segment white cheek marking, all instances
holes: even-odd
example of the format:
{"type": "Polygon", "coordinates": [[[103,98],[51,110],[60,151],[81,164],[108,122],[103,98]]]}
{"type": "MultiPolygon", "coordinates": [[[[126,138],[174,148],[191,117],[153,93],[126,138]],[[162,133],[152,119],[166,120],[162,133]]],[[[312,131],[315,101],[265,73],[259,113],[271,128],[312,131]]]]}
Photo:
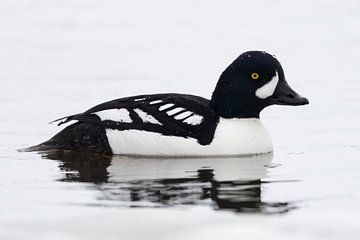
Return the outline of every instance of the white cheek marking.
{"type": "Polygon", "coordinates": [[[144,122],[146,122],[154,124],[163,125],[160,122],[151,115],[148,114],[140,109],[134,109],[134,110],[137,114],[142,120],[144,122]]]}
{"type": "Polygon", "coordinates": [[[167,111],[167,115],[169,115],[170,116],[175,114],[185,109],[183,108],[179,107],[174,109],[173,110],[167,111]]]}
{"type": "Polygon", "coordinates": [[[185,112],[175,116],[174,118],[177,120],[180,120],[185,118],[193,114],[193,112],[187,111],[185,112]]]}
{"type": "Polygon", "coordinates": [[[166,104],[160,107],[159,110],[162,111],[171,107],[175,105],[176,104],[169,103],[167,104],[166,104]]]}
{"type": "Polygon", "coordinates": [[[191,125],[200,125],[203,119],[203,116],[197,115],[196,114],[184,120],[183,122],[191,125]]]}
{"type": "Polygon", "coordinates": [[[275,76],[272,78],[273,79],[258,89],[256,90],[255,95],[259,98],[264,99],[269,97],[273,94],[275,90],[279,80],[278,73],[276,72],[275,76]]]}
{"type": "Polygon", "coordinates": [[[95,114],[100,117],[102,121],[107,120],[109,120],[119,122],[123,122],[132,123],[132,120],[129,115],[129,111],[127,109],[123,108],[119,109],[112,109],[100,111],[96,113],[95,114]]]}

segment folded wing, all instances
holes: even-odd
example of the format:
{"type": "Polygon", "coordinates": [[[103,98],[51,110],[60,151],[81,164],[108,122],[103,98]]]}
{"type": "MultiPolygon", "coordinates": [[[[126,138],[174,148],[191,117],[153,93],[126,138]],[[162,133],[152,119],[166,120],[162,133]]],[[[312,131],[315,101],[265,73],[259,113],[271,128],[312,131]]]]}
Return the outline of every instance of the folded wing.
{"type": "Polygon", "coordinates": [[[188,138],[195,138],[202,145],[210,144],[213,138],[214,132],[219,119],[217,115],[209,106],[209,100],[198,96],[178,94],[156,94],[154,95],[143,95],[118,99],[103,103],[92,108],[83,113],[77,114],[56,120],[57,121],[63,120],[58,125],[74,120],[103,126],[107,129],[123,131],[128,130],[140,130],[154,132],[164,135],[188,138]]]}

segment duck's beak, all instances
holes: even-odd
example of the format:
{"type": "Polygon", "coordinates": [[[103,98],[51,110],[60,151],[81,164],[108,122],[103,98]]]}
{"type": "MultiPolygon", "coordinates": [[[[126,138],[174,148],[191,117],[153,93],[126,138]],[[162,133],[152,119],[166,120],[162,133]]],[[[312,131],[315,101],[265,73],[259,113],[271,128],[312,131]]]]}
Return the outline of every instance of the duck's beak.
{"type": "Polygon", "coordinates": [[[292,89],[291,88],[285,80],[279,82],[275,90],[274,94],[270,97],[269,98],[270,104],[285,105],[290,105],[294,106],[310,104],[307,98],[303,97],[297,93],[292,89]]]}

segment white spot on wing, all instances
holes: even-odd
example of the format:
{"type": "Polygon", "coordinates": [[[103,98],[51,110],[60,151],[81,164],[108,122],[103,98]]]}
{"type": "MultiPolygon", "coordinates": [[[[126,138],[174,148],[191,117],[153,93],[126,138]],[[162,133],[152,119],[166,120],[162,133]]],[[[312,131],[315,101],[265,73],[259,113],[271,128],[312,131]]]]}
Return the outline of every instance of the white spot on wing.
{"type": "Polygon", "coordinates": [[[161,111],[162,111],[171,107],[175,105],[176,104],[170,103],[163,105],[158,109],[161,111]]]}
{"type": "Polygon", "coordinates": [[[142,120],[144,122],[146,122],[154,124],[162,125],[157,119],[140,109],[134,109],[134,110],[137,114],[142,120]]]}
{"type": "Polygon", "coordinates": [[[168,111],[167,110],[167,115],[169,115],[170,116],[175,114],[186,109],[183,109],[185,108],[179,107],[172,110],[168,111]]]}
{"type": "Polygon", "coordinates": [[[187,111],[185,112],[184,112],[175,116],[174,118],[177,120],[180,120],[185,118],[193,114],[193,112],[187,111]]]}
{"type": "Polygon", "coordinates": [[[142,101],[146,99],[147,98],[141,98],[137,99],[134,99],[134,101],[142,101]]]}
{"type": "Polygon", "coordinates": [[[129,115],[129,111],[128,110],[124,108],[119,108],[121,109],[110,109],[97,112],[95,114],[100,117],[102,121],[107,120],[115,121],[116,122],[124,122],[131,123],[132,121],[132,120],[129,115]]]}
{"type": "Polygon", "coordinates": [[[278,73],[276,72],[275,76],[267,83],[258,89],[256,90],[255,95],[259,98],[264,99],[271,96],[274,92],[278,83],[279,79],[278,77],[278,73]]]}
{"type": "Polygon", "coordinates": [[[163,101],[161,100],[155,100],[150,102],[151,106],[153,104],[161,103],[163,101]]]}
{"type": "Polygon", "coordinates": [[[201,124],[202,120],[203,120],[203,116],[201,116],[196,114],[184,120],[183,122],[191,125],[197,125],[201,124]]]}

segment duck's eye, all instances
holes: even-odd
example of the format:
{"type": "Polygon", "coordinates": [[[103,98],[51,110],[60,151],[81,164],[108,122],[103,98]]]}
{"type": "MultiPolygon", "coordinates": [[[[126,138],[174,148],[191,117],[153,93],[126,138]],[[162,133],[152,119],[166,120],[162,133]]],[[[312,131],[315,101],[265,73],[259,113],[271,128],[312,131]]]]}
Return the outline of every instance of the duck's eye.
{"type": "Polygon", "coordinates": [[[260,77],[258,73],[251,73],[251,78],[254,80],[260,79],[258,78],[260,77]]]}

